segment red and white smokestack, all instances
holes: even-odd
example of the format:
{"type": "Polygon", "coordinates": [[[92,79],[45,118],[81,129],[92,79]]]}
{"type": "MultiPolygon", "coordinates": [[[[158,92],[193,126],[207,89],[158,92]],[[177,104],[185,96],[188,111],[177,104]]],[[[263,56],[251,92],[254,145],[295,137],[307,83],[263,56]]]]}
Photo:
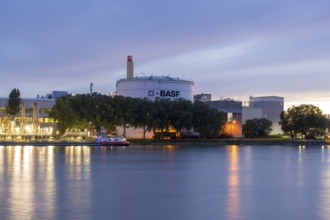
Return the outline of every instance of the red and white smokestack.
{"type": "Polygon", "coordinates": [[[130,56],[127,56],[127,79],[133,78],[134,74],[134,65],[132,57],[132,55],[128,55],[130,56]]]}

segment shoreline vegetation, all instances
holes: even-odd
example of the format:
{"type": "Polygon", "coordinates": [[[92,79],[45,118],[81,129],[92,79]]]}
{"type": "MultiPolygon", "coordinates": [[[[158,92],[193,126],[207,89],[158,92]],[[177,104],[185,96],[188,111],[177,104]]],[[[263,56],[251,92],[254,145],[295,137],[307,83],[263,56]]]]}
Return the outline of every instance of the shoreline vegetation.
{"type": "MultiPolygon", "coordinates": [[[[163,140],[153,139],[133,139],[129,140],[132,145],[192,145],[192,146],[196,145],[200,146],[207,145],[245,145],[290,145],[297,146],[301,145],[306,146],[315,146],[330,145],[330,139],[309,140],[303,139],[277,138],[235,138],[237,139],[232,138],[230,139],[178,139],[174,140],[168,139],[163,140]]],[[[60,146],[100,146],[100,144],[95,142],[89,141],[51,141],[36,140],[34,141],[0,141],[0,146],[38,146],[45,146],[49,145],[60,146]]]]}

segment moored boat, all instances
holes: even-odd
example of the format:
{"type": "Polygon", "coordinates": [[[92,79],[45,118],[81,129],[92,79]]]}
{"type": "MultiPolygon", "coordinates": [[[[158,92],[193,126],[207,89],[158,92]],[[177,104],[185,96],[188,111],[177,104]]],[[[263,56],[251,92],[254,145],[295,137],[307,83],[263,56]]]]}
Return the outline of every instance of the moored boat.
{"type": "Polygon", "coordinates": [[[100,143],[101,146],[129,146],[130,143],[129,142],[125,137],[100,137],[95,140],[97,141],[95,142],[100,143]]]}

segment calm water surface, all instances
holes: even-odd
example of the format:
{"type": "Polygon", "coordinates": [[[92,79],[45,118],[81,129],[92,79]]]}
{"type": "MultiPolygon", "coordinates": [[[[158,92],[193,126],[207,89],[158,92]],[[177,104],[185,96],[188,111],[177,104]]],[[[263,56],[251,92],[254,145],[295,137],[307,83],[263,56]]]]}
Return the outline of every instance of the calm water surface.
{"type": "Polygon", "coordinates": [[[0,219],[136,219],[140,220],[185,219],[189,220],[238,219],[330,219],[330,148],[325,147],[257,146],[168,146],[101,147],[40,147],[0,146],[0,219]]]}

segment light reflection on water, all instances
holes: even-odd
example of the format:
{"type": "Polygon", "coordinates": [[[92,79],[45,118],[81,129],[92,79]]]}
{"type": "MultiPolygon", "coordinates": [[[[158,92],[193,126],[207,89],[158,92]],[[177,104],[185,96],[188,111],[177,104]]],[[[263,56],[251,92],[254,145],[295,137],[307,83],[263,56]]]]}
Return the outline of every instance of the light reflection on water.
{"type": "Polygon", "coordinates": [[[239,146],[235,145],[234,145],[227,147],[227,149],[229,153],[229,164],[228,171],[229,169],[228,180],[228,196],[227,206],[228,218],[231,219],[237,219],[241,218],[240,213],[240,202],[239,204],[240,198],[240,191],[239,186],[240,182],[239,171],[239,146]]]}
{"type": "Polygon", "coordinates": [[[127,147],[68,147],[0,146],[0,219],[167,219],[314,219],[330,219],[330,147],[276,146],[181,146],[175,145],[153,146],[133,146],[127,147]]]}

